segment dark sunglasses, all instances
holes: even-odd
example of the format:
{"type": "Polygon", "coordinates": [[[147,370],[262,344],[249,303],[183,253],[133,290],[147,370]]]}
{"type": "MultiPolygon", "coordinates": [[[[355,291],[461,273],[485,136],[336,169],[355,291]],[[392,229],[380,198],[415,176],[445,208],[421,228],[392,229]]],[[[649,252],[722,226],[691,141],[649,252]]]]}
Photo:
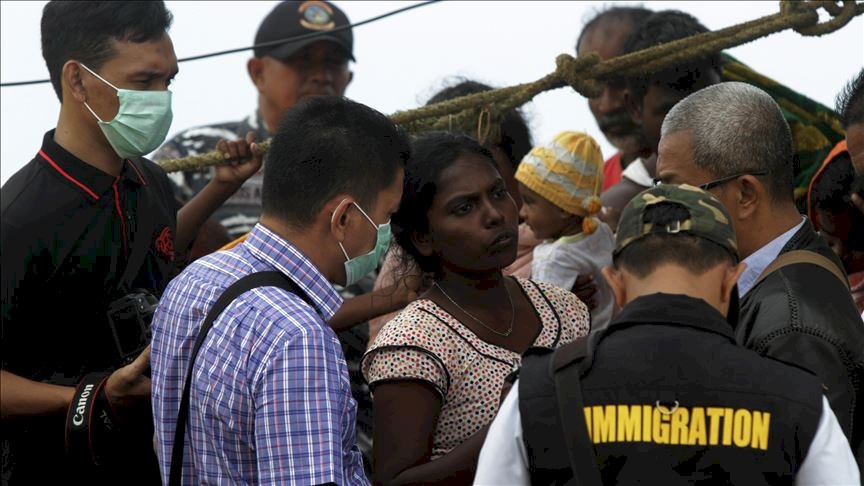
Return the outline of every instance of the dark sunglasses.
{"type": "MultiPolygon", "coordinates": [[[[745,175],[762,176],[767,175],[767,171],[745,171],[716,179],[698,186],[701,190],[707,191],[714,188],[745,175]]],[[[664,184],[660,179],[653,179],[653,184],[655,187],[664,184]]]]}

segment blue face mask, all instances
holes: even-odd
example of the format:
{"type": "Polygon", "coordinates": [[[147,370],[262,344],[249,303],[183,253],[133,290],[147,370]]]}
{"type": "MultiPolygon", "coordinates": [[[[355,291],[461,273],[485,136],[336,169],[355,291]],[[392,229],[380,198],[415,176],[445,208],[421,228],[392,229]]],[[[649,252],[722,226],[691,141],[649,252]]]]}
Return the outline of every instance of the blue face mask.
{"type": "Polygon", "coordinates": [[[355,283],[369,273],[376,269],[381,259],[387,251],[389,247],[391,236],[391,228],[389,222],[381,225],[377,225],[358,204],[352,203],[376,229],[377,233],[377,238],[375,247],[367,253],[353,258],[350,258],[341,242],[338,243],[346,259],[344,265],[346,276],[346,286],[355,283]]]}
{"type": "Polygon", "coordinates": [[[119,101],[119,109],[113,120],[107,122],[100,119],[88,104],[84,102],[85,107],[93,114],[106,138],[117,154],[122,158],[139,157],[151,152],[164,142],[172,121],[171,98],[171,91],[142,91],[117,88],[82,63],[80,65],[103,82],[116,90],[119,101]]]}

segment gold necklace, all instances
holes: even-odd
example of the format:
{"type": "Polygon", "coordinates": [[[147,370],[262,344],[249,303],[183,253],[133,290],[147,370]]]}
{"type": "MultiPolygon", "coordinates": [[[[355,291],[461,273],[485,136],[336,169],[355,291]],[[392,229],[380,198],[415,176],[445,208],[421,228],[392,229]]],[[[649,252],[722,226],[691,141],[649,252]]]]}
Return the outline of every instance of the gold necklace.
{"type": "Polygon", "coordinates": [[[508,337],[513,331],[515,319],[515,305],[510,291],[506,281],[503,283],[507,294],[511,309],[511,317],[508,329],[504,332],[499,331],[487,325],[482,321],[470,313],[451,298],[436,281],[434,285],[438,288],[445,298],[465,314],[480,324],[485,328],[497,335],[503,337],[508,337]]]}

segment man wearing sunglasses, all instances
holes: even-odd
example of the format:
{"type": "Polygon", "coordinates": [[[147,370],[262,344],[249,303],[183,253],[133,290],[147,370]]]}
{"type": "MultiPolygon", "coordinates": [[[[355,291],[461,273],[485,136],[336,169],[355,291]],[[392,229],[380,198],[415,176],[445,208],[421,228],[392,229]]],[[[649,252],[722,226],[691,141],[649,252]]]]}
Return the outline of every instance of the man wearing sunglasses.
{"type": "Polygon", "coordinates": [[[715,195],[729,211],[738,241],[740,254],[747,267],[738,281],[740,304],[739,320],[734,331],[737,342],[762,354],[809,370],[821,379],[826,395],[861,466],[864,453],[864,424],[852,418],[864,416],[864,346],[864,326],[853,302],[840,261],[806,218],[799,213],[792,196],[794,150],[791,132],[778,106],[765,91],[744,83],[728,82],[706,88],[687,97],[672,108],[663,122],[658,152],[657,171],[660,184],[693,184],[715,195]],[[821,261],[791,263],[773,270],[768,267],[776,260],[785,261],[792,250],[804,250],[804,257],[821,261]]]}

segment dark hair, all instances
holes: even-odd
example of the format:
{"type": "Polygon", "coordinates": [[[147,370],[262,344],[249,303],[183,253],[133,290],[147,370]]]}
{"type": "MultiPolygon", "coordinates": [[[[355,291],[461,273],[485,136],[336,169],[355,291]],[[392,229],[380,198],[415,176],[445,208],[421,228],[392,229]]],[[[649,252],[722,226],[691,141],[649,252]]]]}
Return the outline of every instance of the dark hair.
{"type": "MultiPolygon", "coordinates": [[[[660,265],[670,263],[681,266],[697,276],[721,264],[735,265],[739,259],[720,245],[703,238],[685,233],[654,233],[635,240],[613,257],[613,265],[617,268],[622,268],[640,278],[646,277],[660,265]]],[[[665,203],[649,206],[643,215],[643,223],[665,226],[673,222],[689,217],[690,213],[687,209],[676,203],[665,203]]]]}
{"type": "Polygon", "coordinates": [[[311,224],[326,202],[339,193],[352,194],[368,212],[377,199],[379,192],[394,182],[398,169],[403,167],[410,154],[409,140],[404,131],[383,114],[371,108],[343,97],[333,96],[320,96],[303,100],[285,114],[273,139],[265,164],[262,191],[262,212],[279,217],[289,224],[302,228],[311,224]]]}
{"type": "MultiPolygon", "coordinates": [[[[515,108],[505,114],[500,126],[500,137],[494,144],[506,154],[514,168],[518,166],[522,159],[531,150],[533,143],[530,130],[521,109],[515,108]]],[[[468,95],[493,90],[491,86],[475,81],[463,78],[458,78],[458,82],[443,89],[434,95],[427,101],[426,105],[432,104],[468,95]]]]}
{"type": "Polygon", "coordinates": [[[118,41],[140,43],[158,40],[166,33],[174,19],[162,1],[68,1],[52,0],[44,6],[41,22],[41,37],[42,51],[53,87],[58,97],[62,102],[62,70],[65,63],[72,59],[78,60],[97,71],[115,54],[113,42],[118,41]]]}
{"type": "Polygon", "coordinates": [[[836,101],[836,110],[839,115],[841,123],[844,129],[848,129],[849,126],[857,124],[864,123],[864,68],[862,68],[854,78],[847,83],[839,94],[836,101]]]}
{"type": "Polygon", "coordinates": [[[623,7],[617,6],[612,6],[596,12],[594,16],[585,23],[577,39],[575,50],[578,53],[581,42],[585,34],[598,25],[603,21],[610,20],[617,20],[627,22],[634,31],[646,18],[653,14],[652,10],[639,6],[627,6],[623,7]]]}
{"type": "MultiPolygon", "coordinates": [[[[721,80],[721,61],[719,52],[706,57],[688,61],[682,64],[670,67],[654,73],[636,75],[627,80],[631,95],[637,103],[642,101],[649,86],[657,84],[669,90],[680,93],[682,97],[721,80]]],[[[710,31],[693,16],[677,10],[667,10],[655,13],[644,20],[627,41],[624,52],[631,53],[657,45],[688,37],[710,31]]]]}
{"type": "Polygon", "coordinates": [[[403,193],[399,209],[391,218],[391,226],[394,240],[404,250],[403,266],[410,267],[412,259],[425,272],[437,272],[439,268],[437,258],[424,256],[418,252],[412,241],[412,235],[429,233],[428,214],[436,194],[441,175],[448,167],[460,157],[467,154],[475,154],[487,159],[492,166],[497,168],[491,152],[476,140],[464,134],[442,131],[430,131],[417,136],[412,143],[412,153],[406,165],[403,193]]]}
{"type": "MultiPolygon", "coordinates": [[[[864,228],[864,214],[853,207],[850,198],[858,176],[855,172],[849,154],[845,152],[836,157],[817,175],[813,185],[810,200],[812,207],[836,215],[846,214],[850,217],[851,228],[864,228]]],[[[864,231],[850,231],[849,239],[845,243],[852,249],[860,250],[864,249],[864,231]]]]}

